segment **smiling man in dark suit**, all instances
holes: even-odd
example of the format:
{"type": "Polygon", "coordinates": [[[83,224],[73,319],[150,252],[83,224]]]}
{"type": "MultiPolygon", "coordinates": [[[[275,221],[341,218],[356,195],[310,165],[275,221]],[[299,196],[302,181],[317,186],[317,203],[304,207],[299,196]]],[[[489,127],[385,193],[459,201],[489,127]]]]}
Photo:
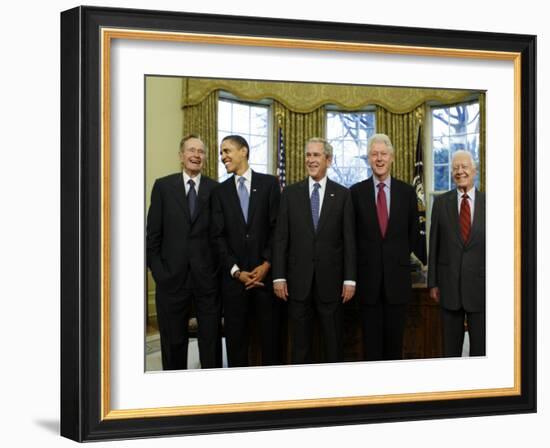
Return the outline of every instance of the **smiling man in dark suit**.
{"type": "Polygon", "coordinates": [[[250,365],[248,357],[250,325],[253,314],[259,330],[262,365],[280,364],[279,344],[280,334],[280,304],[273,294],[271,283],[271,267],[273,238],[280,199],[280,188],[277,179],[273,176],[256,172],[251,169],[248,162],[250,150],[248,143],[241,135],[229,135],[222,140],[220,155],[228,173],[234,173],[213,192],[213,235],[220,255],[224,327],[229,367],[241,367],[250,365]]]}
{"type": "Polygon", "coordinates": [[[210,219],[210,195],[217,182],[201,174],[205,158],[205,145],[197,135],[188,135],[181,140],[179,155],[183,171],[156,180],[152,190],[150,206],[147,219],[147,263],[155,280],[157,317],[160,332],[163,370],[187,369],[188,335],[188,323],[193,300],[196,308],[198,324],[198,339],[201,368],[219,367],[219,331],[220,307],[217,294],[216,265],[212,241],[209,235],[210,219]]]}
{"type": "Polygon", "coordinates": [[[353,186],[351,190],[356,216],[356,228],[358,255],[357,294],[360,304],[362,317],[364,356],[367,361],[402,359],[403,338],[408,304],[412,295],[412,289],[410,265],[410,253],[416,249],[419,232],[419,225],[416,194],[413,187],[389,175],[394,157],[394,149],[388,136],[384,134],[375,134],[369,139],[367,157],[374,176],[353,186]]]}
{"type": "Polygon", "coordinates": [[[308,177],[301,182],[288,186],[283,192],[278,220],[274,249],[273,273],[274,281],[273,286],[277,297],[289,303],[289,322],[291,327],[292,363],[312,363],[313,316],[317,313],[324,341],[326,359],[329,363],[343,361],[342,320],[342,305],[354,296],[356,272],[354,214],[350,193],[348,189],[328,179],[326,173],[332,161],[332,147],[325,139],[313,138],[308,141],[305,148],[308,177]]]}
{"type": "Polygon", "coordinates": [[[469,152],[461,150],[454,153],[452,161],[452,175],[457,187],[435,199],[431,215],[428,282],[431,298],[440,304],[444,336],[443,340],[444,356],[461,357],[464,338],[464,321],[466,317],[470,343],[470,356],[484,356],[486,339],[485,318],[485,250],[485,195],[474,187],[476,168],[472,156],[469,152]]]}

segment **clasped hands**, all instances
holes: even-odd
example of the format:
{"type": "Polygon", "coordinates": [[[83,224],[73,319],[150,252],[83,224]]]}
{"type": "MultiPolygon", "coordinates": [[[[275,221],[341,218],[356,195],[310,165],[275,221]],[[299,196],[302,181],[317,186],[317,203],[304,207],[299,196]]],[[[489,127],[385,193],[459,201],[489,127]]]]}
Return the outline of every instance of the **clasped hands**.
{"type": "Polygon", "coordinates": [[[269,270],[271,266],[269,262],[265,261],[260,265],[255,268],[250,272],[246,271],[240,271],[240,276],[239,274],[238,280],[245,285],[245,289],[248,290],[257,287],[263,287],[264,285],[263,281],[269,270]]]}

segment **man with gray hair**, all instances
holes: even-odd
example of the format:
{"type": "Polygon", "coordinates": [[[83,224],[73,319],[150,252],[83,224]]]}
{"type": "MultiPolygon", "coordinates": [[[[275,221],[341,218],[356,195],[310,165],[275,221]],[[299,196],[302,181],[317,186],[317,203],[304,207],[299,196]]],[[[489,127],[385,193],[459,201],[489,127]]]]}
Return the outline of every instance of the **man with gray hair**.
{"type": "Polygon", "coordinates": [[[485,323],[485,253],[486,249],[485,230],[485,194],[475,188],[476,167],[471,152],[460,150],[454,153],[452,160],[452,175],[457,188],[438,196],[435,200],[432,208],[429,245],[428,284],[431,299],[440,303],[443,329],[443,345],[444,357],[461,357],[464,338],[464,323],[466,319],[470,343],[470,356],[484,356],[486,336],[485,323]]]}
{"type": "Polygon", "coordinates": [[[282,300],[288,301],[289,321],[291,332],[291,357],[293,363],[310,363],[314,361],[312,355],[313,323],[314,312],[318,315],[325,348],[325,358],[327,362],[343,361],[342,321],[342,305],[354,296],[356,273],[354,214],[350,193],[348,189],[328,179],[327,171],[332,161],[332,147],[325,139],[313,138],[306,143],[306,167],[309,175],[305,180],[289,186],[283,191],[275,235],[273,254],[273,281],[275,294],[282,300]]]}
{"type": "Polygon", "coordinates": [[[211,222],[210,195],[217,185],[216,181],[202,174],[206,156],[205,144],[198,135],[191,134],[184,137],[180,143],[179,157],[183,171],[157,179],[152,189],[150,207],[148,212],[146,245],[148,266],[156,283],[155,297],[160,338],[163,370],[187,369],[188,352],[188,322],[194,305],[198,322],[198,343],[201,368],[221,367],[221,341],[219,333],[220,307],[216,277],[217,261],[213,244],[209,236],[211,222]]]}
{"type": "Polygon", "coordinates": [[[375,134],[369,139],[367,156],[373,175],[369,178],[352,186],[351,194],[355,211],[355,221],[357,248],[357,297],[360,303],[363,338],[364,359],[368,361],[398,359],[402,358],[403,337],[408,305],[412,295],[412,289],[410,265],[410,255],[416,248],[419,232],[419,225],[416,194],[412,186],[391,176],[391,168],[394,158],[394,148],[388,136],[384,134],[375,134]]]}

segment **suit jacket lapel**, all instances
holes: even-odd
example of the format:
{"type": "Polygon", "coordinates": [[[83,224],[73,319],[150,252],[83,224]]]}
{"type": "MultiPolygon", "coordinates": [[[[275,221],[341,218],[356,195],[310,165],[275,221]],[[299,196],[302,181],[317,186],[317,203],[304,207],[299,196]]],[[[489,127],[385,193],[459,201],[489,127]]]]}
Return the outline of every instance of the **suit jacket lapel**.
{"type": "Polygon", "coordinates": [[[190,215],[187,200],[184,182],[183,181],[183,175],[177,175],[174,180],[173,185],[175,198],[178,203],[181,207],[186,217],[190,220],[190,215]]]}
{"type": "Polygon", "coordinates": [[[456,190],[452,190],[452,191],[448,198],[447,203],[447,211],[452,228],[456,231],[454,232],[457,239],[463,244],[463,242],[460,230],[458,208],[458,200],[456,190]]]}
{"type": "Polygon", "coordinates": [[[261,187],[259,180],[259,176],[252,170],[251,185],[249,199],[248,215],[247,222],[248,223],[252,222],[253,216],[256,209],[257,204],[259,191],[261,187]]]}
{"type": "Polygon", "coordinates": [[[302,205],[300,206],[300,210],[303,210],[304,215],[303,215],[307,223],[307,226],[310,230],[313,235],[315,232],[313,224],[313,220],[311,210],[311,202],[309,192],[309,178],[306,178],[300,186],[300,193],[302,205]]]}
{"type": "Polygon", "coordinates": [[[324,193],[320,216],[317,229],[317,233],[320,232],[324,224],[328,219],[327,217],[331,215],[331,211],[335,198],[335,190],[333,182],[328,178],[325,186],[326,190],[324,193]]]}
{"type": "Polygon", "coordinates": [[[193,217],[190,217],[193,223],[197,218],[206,204],[208,199],[208,181],[202,176],[198,191],[196,208],[195,213],[193,217]]]}
{"type": "Polygon", "coordinates": [[[471,234],[467,244],[471,244],[474,240],[478,233],[480,229],[481,212],[484,207],[484,199],[478,190],[476,188],[475,193],[475,199],[474,214],[471,231],[471,234]]]}
{"type": "Polygon", "coordinates": [[[235,181],[235,175],[234,175],[228,179],[226,186],[228,190],[229,201],[232,202],[237,216],[239,216],[240,222],[241,220],[242,225],[246,227],[246,223],[242,211],[235,181]]]}
{"type": "Polygon", "coordinates": [[[397,210],[399,210],[401,197],[399,194],[398,189],[398,183],[392,180],[390,184],[390,206],[388,220],[388,227],[386,231],[386,237],[389,235],[395,225],[396,219],[397,210]]]}

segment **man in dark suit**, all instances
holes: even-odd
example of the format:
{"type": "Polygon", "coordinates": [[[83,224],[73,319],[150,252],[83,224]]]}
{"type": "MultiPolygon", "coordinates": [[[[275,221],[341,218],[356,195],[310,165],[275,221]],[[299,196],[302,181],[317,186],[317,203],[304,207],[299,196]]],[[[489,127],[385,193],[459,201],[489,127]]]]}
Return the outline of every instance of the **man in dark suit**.
{"type": "Polygon", "coordinates": [[[332,147],[325,139],[313,138],[308,141],[305,148],[308,178],[286,188],[283,192],[275,240],[273,269],[274,289],[277,296],[289,304],[289,322],[291,327],[292,363],[312,363],[313,316],[317,312],[324,341],[326,359],[329,363],[343,361],[342,324],[342,305],[354,296],[356,274],[354,214],[349,190],[327,178],[326,174],[332,160],[332,147]]]}
{"type": "Polygon", "coordinates": [[[198,324],[198,340],[201,368],[219,367],[219,329],[220,310],[216,282],[216,264],[212,241],[209,234],[210,222],[210,195],[217,182],[201,174],[205,159],[205,145],[197,135],[190,135],[183,138],[180,144],[179,156],[183,167],[183,171],[156,180],[152,190],[150,206],[147,219],[147,264],[151,271],[156,284],[156,304],[161,343],[163,370],[187,369],[188,335],[188,325],[192,301],[196,309],[198,324]]]}
{"type": "Polygon", "coordinates": [[[228,173],[234,173],[213,192],[213,235],[220,255],[224,327],[229,367],[241,367],[249,365],[248,355],[251,323],[253,314],[258,325],[261,353],[261,364],[266,365],[280,364],[280,304],[273,294],[271,286],[271,267],[273,238],[280,199],[280,189],[277,179],[273,176],[255,172],[249,166],[248,160],[250,151],[248,143],[242,136],[230,135],[222,139],[220,155],[228,173]]]}
{"type": "Polygon", "coordinates": [[[410,255],[415,248],[418,240],[419,226],[416,195],[413,187],[391,176],[390,172],[394,156],[394,149],[388,136],[384,134],[375,134],[368,142],[368,161],[373,173],[370,178],[351,187],[351,193],[355,210],[358,254],[357,285],[357,297],[360,303],[363,332],[364,359],[368,361],[402,359],[403,336],[406,320],[408,304],[412,295],[410,255]]]}
{"type": "Polygon", "coordinates": [[[444,356],[461,357],[464,337],[464,322],[466,318],[470,343],[470,356],[484,356],[486,336],[485,321],[485,250],[485,195],[474,187],[476,168],[471,153],[462,150],[454,153],[452,161],[452,175],[457,187],[435,199],[432,209],[429,244],[429,260],[428,283],[431,298],[440,303],[444,338],[444,356]]]}

